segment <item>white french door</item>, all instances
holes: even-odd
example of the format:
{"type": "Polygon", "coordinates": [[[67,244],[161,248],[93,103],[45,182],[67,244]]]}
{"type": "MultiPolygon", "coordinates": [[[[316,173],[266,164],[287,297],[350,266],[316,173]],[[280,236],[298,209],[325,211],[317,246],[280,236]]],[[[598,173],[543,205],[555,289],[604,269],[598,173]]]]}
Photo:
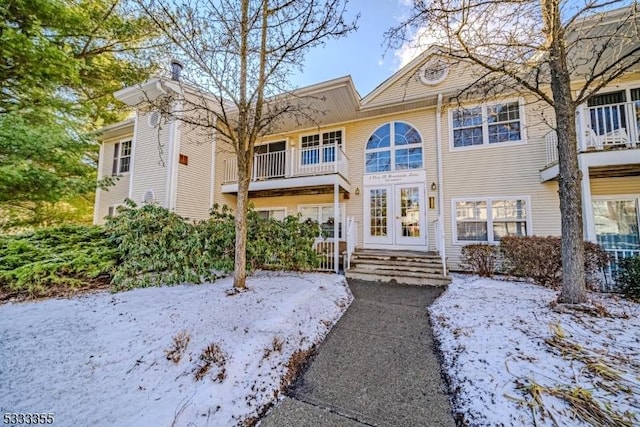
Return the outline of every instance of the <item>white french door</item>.
{"type": "Polygon", "coordinates": [[[425,183],[415,183],[413,184],[401,184],[385,185],[366,188],[364,212],[365,216],[365,243],[372,247],[377,246],[402,249],[403,248],[426,247],[427,243],[426,229],[425,183]]]}

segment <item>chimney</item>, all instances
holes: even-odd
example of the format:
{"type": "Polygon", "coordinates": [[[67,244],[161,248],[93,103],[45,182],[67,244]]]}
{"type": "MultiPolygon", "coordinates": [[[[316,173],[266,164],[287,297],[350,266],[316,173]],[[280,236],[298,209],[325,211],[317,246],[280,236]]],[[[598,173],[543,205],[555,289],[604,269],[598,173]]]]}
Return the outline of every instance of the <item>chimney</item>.
{"type": "Polygon", "coordinates": [[[182,63],[178,60],[176,59],[172,59],[171,62],[171,79],[175,81],[180,81],[182,71],[184,67],[182,63]]]}

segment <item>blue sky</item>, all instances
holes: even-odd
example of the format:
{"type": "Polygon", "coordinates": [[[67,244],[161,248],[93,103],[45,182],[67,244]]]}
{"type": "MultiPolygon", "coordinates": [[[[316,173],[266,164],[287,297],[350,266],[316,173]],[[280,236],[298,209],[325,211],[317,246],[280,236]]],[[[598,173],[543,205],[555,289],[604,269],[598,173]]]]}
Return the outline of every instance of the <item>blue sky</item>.
{"type": "Polygon", "coordinates": [[[306,57],[303,72],[296,75],[293,80],[293,84],[299,87],[313,84],[350,74],[360,95],[364,96],[390,76],[397,70],[400,64],[400,59],[391,51],[386,50],[384,39],[384,34],[386,30],[400,22],[403,15],[407,13],[407,7],[402,5],[407,0],[349,0],[347,18],[352,18],[360,12],[357,31],[344,38],[327,42],[325,46],[314,49],[306,57]]]}

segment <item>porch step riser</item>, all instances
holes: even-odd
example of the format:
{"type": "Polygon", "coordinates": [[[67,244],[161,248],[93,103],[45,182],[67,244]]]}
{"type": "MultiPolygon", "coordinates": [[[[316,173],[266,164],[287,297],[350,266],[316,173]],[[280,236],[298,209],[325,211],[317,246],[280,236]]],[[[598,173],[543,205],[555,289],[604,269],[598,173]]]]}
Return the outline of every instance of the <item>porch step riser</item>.
{"type": "Polygon", "coordinates": [[[370,271],[372,272],[366,272],[351,269],[346,272],[346,277],[348,278],[369,281],[392,282],[403,284],[423,286],[445,286],[449,284],[451,280],[440,275],[439,277],[419,277],[381,274],[380,272],[370,271]]]}
{"type": "Polygon", "coordinates": [[[414,251],[392,250],[386,250],[364,249],[357,249],[356,254],[364,256],[372,256],[379,257],[377,256],[388,257],[407,257],[412,258],[435,257],[439,258],[439,253],[431,251],[425,252],[414,251]]]}
{"type": "Polygon", "coordinates": [[[442,266],[426,266],[422,265],[418,266],[402,266],[392,265],[370,264],[357,263],[351,262],[351,268],[355,268],[363,270],[372,270],[388,272],[396,272],[401,274],[403,272],[410,272],[432,274],[438,274],[442,275],[442,266]]]}
{"type": "Polygon", "coordinates": [[[357,260],[375,262],[388,263],[392,262],[397,263],[397,262],[408,263],[427,262],[432,263],[442,264],[440,257],[436,258],[418,258],[396,257],[397,258],[385,257],[363,256],[358,254],[354,254],[350,259],[357,260]]]}
{"type": "Polygon", "coordinates": [[[348,270],[351,271],[366,274],[377,274],[385,276],[404,277],[429,278],[433,278],[437,279],[446,278],[442,273],[442,271],[428,272],[416,272],[404,270],[378,270],[355,267],[348,270]]]}
{"type": "Polygon", "coordinates": [[[363,259],[359,257],[352,257],[351,264],[362,265],[388,266],[403,267],[433,268],[442,269],[442,264],[441,260],[431,260],[409,261],[385,260],[379,260],[363,259]]]}

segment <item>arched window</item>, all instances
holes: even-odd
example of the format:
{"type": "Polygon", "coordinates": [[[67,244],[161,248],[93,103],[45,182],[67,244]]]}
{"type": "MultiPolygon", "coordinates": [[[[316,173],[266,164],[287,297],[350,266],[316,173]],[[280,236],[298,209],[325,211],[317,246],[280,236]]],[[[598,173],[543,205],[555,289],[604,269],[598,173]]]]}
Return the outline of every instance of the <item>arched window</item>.
{"type": "Polygon", "coordinates": [[[402,122],[393,122],[382,125],[374,132],[369,139],[366,146],[365,163],[366,161],[366,173],[373,173],[395,171],[411,169],[420,169],[423,167],[422,148],[422,143],[421,138],[417,130],[409,124],[402,122]]]}

